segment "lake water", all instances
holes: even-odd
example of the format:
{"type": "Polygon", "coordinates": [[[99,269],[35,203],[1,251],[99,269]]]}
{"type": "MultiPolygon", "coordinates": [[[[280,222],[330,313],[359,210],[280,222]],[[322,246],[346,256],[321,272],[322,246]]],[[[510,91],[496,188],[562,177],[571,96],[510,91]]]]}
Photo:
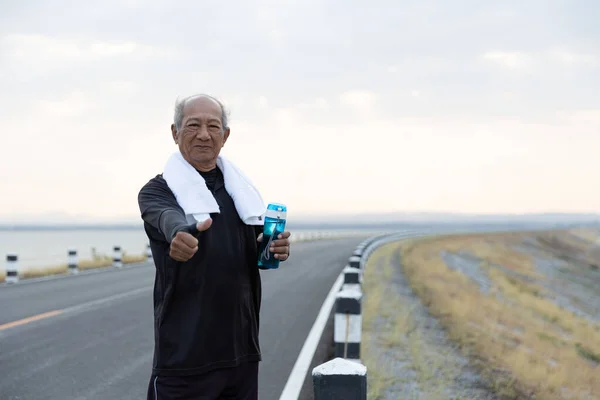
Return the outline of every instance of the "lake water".
{"type": "MultiPolygon", "coordinates": [[[[24,270],[30,267],[41,267],[62,264],[66,264],[68,260],[68,249],[73,248],[77,250],[79,259],[90,259],[94,247],[97,254],[104,254],[112,257],[114,245],[120,246],[123,251],[131,255],[141,254],[145,253],[148,242],[143,228],[132,227],[125,229],[97,229],[93,228],[83,229],[55,229],[0,230],[0,269],[4,268],[7,253],[17,253],[19,269],[24,270]]],[[[341,227],[306,227],[290,229],[296,238],[300,238],[307,233],[313,232],[352,233],[358,233],[371,236],[383,233],[414,228],[410,226],[399,225],[392,227],[365,226],[341,227]]],[[[443,230],[449,229],[453,231],[501,230],[515,228],[510,225],[499,225],[501,226],[460,224],[455,226],[451,225],[439,226],[443,230]]],[[[431,225],[423,225],[419,230],[424,228],[438,230],[431,225]]]]}
{"type": "Polygon", "coordinates": [[[118,245],[125,252],[129,254],[144,254],[148,240],[143,229],[135,230],[118,230],[37,230],[17,231],[0,231],[0,255],[5,261],[7,253],[17,253],[20,269],[67,263],[68,248],[76,249],[79,259],[90,259],[94,247],[97,253],[112,256],[113,246],[118,245]]]}
{"type": "MultiPolygon", "coordinates": [[[[114,245],[120,246],[123,251],[130,255],[139,254],[145,254],[148,241],[144,231],[140,229],[120,229],[110,230],[106,229],[92,230],[83,229],[65,230],[11,230],[0,231],[0,268],[4,268],[7,253],[17,253],[19,269],[24,270],[30,267],[38,267],[55,265],[68,263],[68,248],[76,248],[79,259],[90,259],[94,247],[97,254],[105,254],[112,257],[114,245]]],[[[294,229],[293,234],[299,236],[304,233],[316,231],[305,229],[294,229]]],[[[350,232],[347,230],[338,230],[338,232],[350,232]]]]}

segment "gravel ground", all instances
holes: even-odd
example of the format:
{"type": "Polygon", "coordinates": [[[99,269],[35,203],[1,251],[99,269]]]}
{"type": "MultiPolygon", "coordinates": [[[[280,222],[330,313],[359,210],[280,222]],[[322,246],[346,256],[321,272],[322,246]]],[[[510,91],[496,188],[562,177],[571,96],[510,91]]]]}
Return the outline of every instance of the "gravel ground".
{"type": "Polygon", "coordinates": [[[546,290],[545,296],[559,306],[581,317],[598,322],[600,322],[600,299],[598,296],[598,287],[592,286],[594,281],[586,277],[573,274],[568,264],[559,260],[552,260],[537,258],[535,260],[537,270],[546,275],[548,279],[542,284],[546,290]]]}
{"type": "MultiPolygon", "coordinates": [[[[377,363],[391,379],[390,384],[382,393],[381,400],[416,399],[468,399],[477,400],[498,399],[495,395],[485,387],[485,383],[478,373],[470,367],[468,360],[452,344],[437,320],[428,313],[427,309],[413,292],[401,270],[398,251],[394,251],[388,256],[383,256],[373,260],[369,267],[375,270],[369,273],[381,274],[386,266],[392,266],[391,279],[385,279],[383,293],[398,295],[393,300],[386,295],[384,301],[393,303],[393,311],[387,316],[380,316],[373,322],[374,328],[369,334],[367,347],[372,354],[376,354],[377,363]],[[390,331],[391,319],[400,318],[403,324],[390,331]]],[[[454,259],[454,264],[469,270],[485,288],[487,279],[470,264],[454,259]]]]}
{"type": "MultiPolygon", "coordinates": [[[[369,266],[374,274],[383,275],[382,296],[390,309],[372,322],[371,327],[363,339],[365,348],[375,355],[377,367],[386,372],[388,380],[378,400],[419,399],[498,399],[496,395],[486,387],[485,382],[475,370],[469,366],[468,359],[454,347],[436,319],[430,315],[425,307],[411,289],[402,271],[398,251],[386,251],[385,255],[375,256],[369,266]],[[400,328],[392,322],[401,320],[400,328]]],[[[535,235],[526,235],[522,242],[510,249],[529,255],[534,263],[536,276],[527,275],[498,264],[482,263],[481,259],[464,250],[456,252],[442,250],[439,254],[449,268],[464,274],[485,294],[496,293],[499,301],[511,301],[492,289],[494,284],[488,273],[490,269],[495,269],[517,280],[533,284],[541,289],[540,295],[562,308],[590,321],[600,322],[600,272],[597,267],[600,263],[600,245],[593,245],[594,239],[560,237],[564,242],[553,242],[535,235]],[[595,246],[599,252],[597,256],[589,255],[595,246]]],[[[592,399],[594,395],[581,393],[570,393],[564,390],[561,399],[592,399]]],[[[368,300],[369,292],[365,291],[364,300],[368,300]]],[[[552,359],[548,359],[549,365],[557,362],[552,359]]]]}
{"type": "Polygon", "coordinates": [[[461,273],[468,277],[479,286],[481,292],[485,294],[489,294],[492,284],[488,273],[480,267],[482,260],[466,252],[462,251],[458,253],[454,253],[444,250],[439,254],[448,267],[461,273]]]}
{"type": "MultiPolygon", "coordinates": [[[[600,284],[600,272],[591,269],[588,263],[575,257],[567,261],[554,257],[549,253],[532,237],[526,237],[521,245],[515,246],[511,249],[532,256],[537,272],[543,278],[537,279],[510,269],[498,264],[490,264],[489,267],[498,269],[505,274],[524,282],[536,284],[543,288],[543,296],[558,306],[588,320],[600,322],[600,296],[598,296],[600,284]]],[[[443,250],[439,254],[448,267],[462,273],[478,285],[482,293],[489,294],[492,283],[486,270],[481,268],[482,260],[466,251],[462,251],[455,253],[443,250]]]]}
{"type": "MultiPolygon", "coordinates": [[[[481,268],[482,260],[468,252],[463,250],[457,253],[444,250],[439,253],[441,257],[448,267],[461,273],[470,279],[479,286],[480,291],[488,296],[493,285],[487,269],[481,268]]],[[[531,277],[520,273],[499,264],[490,263],[488,267],[497,269],[505,274],[517,279],[529,282],[533,280],[531,277]]],[[[498,301],[512,303],[513,301],[507,298],[500,292],[495,292],[495,297],[498,301]]]]}
{"type": "MultiPolygon", "coordinates": [[[[583,252],[570,254],[568,260],[553,257],[546,252],[540,250],[541,244],[533,238],[527,238],[518,249],[528,254],[533,258],[537,272],[546,278],[538,282],[545,290],[545,296],[559,306],[579,316],[595,322],[600,322],[600,296],[598,296],[600,284],[600,271],[593,270],[583,255],[583,252]]],[[[581,247],[589,247],[585,243],[581,247]]]]}

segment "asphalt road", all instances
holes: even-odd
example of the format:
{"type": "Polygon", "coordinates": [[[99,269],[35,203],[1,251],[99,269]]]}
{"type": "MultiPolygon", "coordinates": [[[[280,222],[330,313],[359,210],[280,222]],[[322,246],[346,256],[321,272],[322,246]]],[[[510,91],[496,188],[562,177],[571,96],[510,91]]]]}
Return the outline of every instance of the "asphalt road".
{"type": "MultiPolygon", "coordinates": [[[[17,285],[0,287],[0,400],[36,400],[145,399],[151,369],[153,344],[152,309],[153,264],[29,283],[22,281],[17,285]],[[40,315],[45,317],[14,326],[9,323],[40,315]]],[[[355,247],[365,238],[360,238],[293,243],[292,257],[277,270],[262,272],[263,294],[261,317],[261,344],[263,352],[259,383],[261,400],[278,400],[292,368],[325,298],[355,247]]],[[[318,349],[313,365],[324,361],[328,351],[326,343],[318,349]]],[[[311,397],[310,378],[305,381],[302,399],[311,397]]],[[[324,334],[331,336],[330,325],[324,334]]]]}

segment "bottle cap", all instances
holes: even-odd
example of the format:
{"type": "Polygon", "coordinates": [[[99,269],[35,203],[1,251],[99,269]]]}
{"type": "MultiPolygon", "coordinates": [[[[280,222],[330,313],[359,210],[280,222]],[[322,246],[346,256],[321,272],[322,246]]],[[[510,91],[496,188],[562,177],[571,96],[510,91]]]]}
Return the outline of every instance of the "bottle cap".
{"type": "Polygon", "coordinates": [[[264,216],[271,218],[282,219],[286,219],[287,213],[287,208],[284,204],[278,203],[269,203],[267,207],[266,215],[264,216]]]}

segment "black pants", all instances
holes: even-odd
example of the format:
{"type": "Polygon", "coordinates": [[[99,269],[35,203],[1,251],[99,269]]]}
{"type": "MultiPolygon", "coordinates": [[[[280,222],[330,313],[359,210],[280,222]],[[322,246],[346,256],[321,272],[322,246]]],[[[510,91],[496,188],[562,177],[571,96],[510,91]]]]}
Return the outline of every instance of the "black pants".
{"type": "Polygon", "coordinates": [[[218,369],[201,375],[176,377],[152,375],[149,383],[147,399],[151,400],[258,400],[258,362],[243,364],[234,368],[218,369]]]}

